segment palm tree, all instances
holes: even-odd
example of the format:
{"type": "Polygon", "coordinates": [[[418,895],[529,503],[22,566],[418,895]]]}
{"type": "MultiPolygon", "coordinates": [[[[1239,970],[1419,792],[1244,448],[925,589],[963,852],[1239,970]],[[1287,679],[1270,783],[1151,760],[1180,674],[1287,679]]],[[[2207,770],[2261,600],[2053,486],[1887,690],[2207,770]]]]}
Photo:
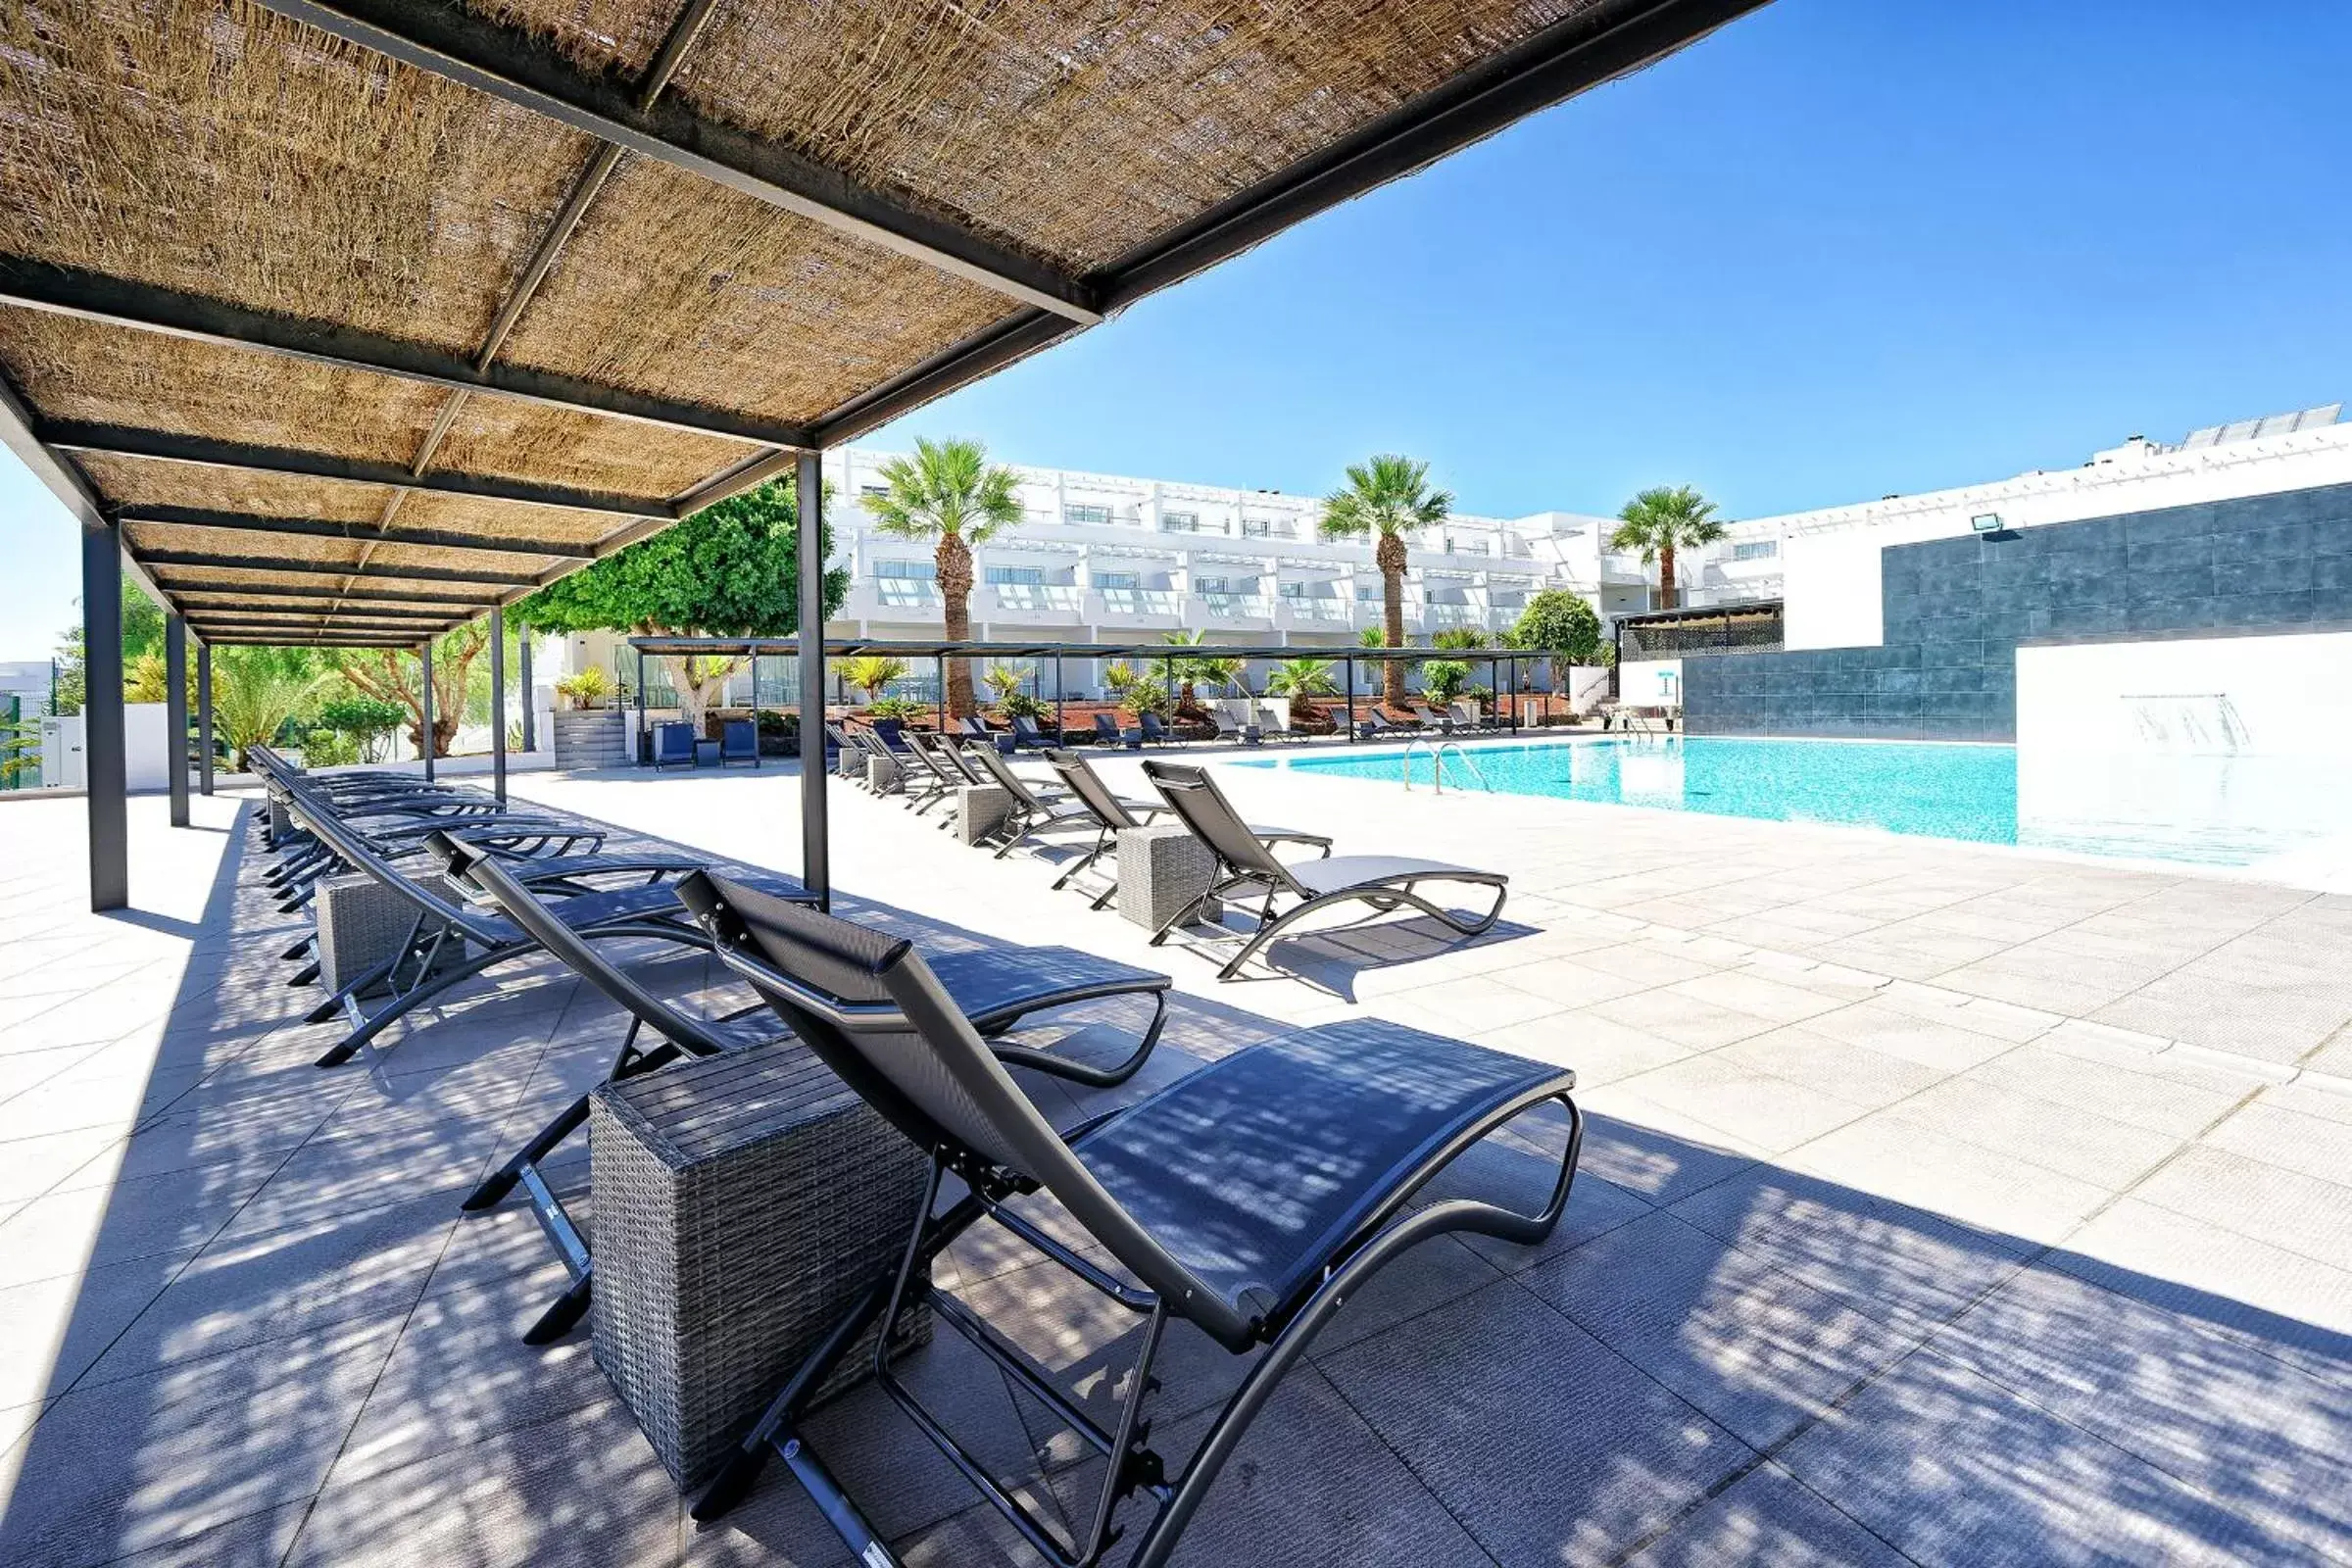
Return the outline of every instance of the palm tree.
{"type": "Polygon", "coordinates": [[[909,668],[904,660],[888,656],[867,655],[854,657],[844,661],[840,667],[840,673],[845,683],[867,692],[869,703],[881,700],[888,686],[906,677],[909,668]]]}
{"type": "Polygon", "coordinates": [[[1330,661],[1308,658],[1282,661],[1270,673],[1266,688],[1269,695],[1288,697],[1293,717],[1304,717],[1312,706],[1312,697],[1337,694],[1338,687],[1331,673],[1330,661]]]}
{"type": "MultiPolygon", "coordinates": [[[[1375,561],[1383,575],[1385,647],[1404,647],[1403,587],[1408,564],[1406,534],[1441,524],[1450,513],[1451,493],[1427,486],[1428,465],[1399,455],[1384,454],[1346,468],[1347,484],[1326,499],[1318,530],[1324,539],[1372,536],[1376,539],[1375,561]]],[[[1384,661],[1384,701],[1400,706],[1405,699],[1405,667],[1400,661],[1384,661]]]]}
{"type": "Polygon", "coordinates": [[[1609,538],[1610,550],[1637,550],[1645,565],[1655,561],[1660,570],[1660,609],[1677,608],[1676,558],[1680,549],[1712,543],[1721,538],[1725,528],[1714,516],[1716,508],[1693,487],[1655,487],[1642,491],[1620,511],[1620,525],[1609,538]]]}
{"type": "MultiPolygon", "coordinates": [[[[946,639],[952,643],[970,640],[968,598],[973,582],[972,549],[1023,518],[1015,472],[1005,466],[989,467],[983,444],[969,440],[933,441],[918,437],[915,457],[895,459],[881,466],[884,493],[863,495],[860,500],[882,533],[913,540],[935,539],[936,581],[943,601],[946,639]]],[[[951,719],[977,712],[967,662],[954,659],[948,662],[948,709],[951,719]]]]}
{"type": "Polygon", "coordinates": [[[222,647],[216,651],[214,661],[214,711],[217,727],[229,748],[233,765],[242,771],[249,748],[273,741],[288,719],[301,712],[328,676],[314,666],[305,650],[265,647],[222,647]]]}

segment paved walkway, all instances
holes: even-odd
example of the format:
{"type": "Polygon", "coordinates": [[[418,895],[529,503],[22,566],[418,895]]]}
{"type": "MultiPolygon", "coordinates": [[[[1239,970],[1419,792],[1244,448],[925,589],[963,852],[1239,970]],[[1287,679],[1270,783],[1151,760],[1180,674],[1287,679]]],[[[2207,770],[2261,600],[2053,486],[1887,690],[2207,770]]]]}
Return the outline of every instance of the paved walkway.
{"type": "MultiPolygon", "coordinates": [[[[1467,951],[1394,925],[1281,944],[1273,956],[1300,976],[1215,985],[1210,964],[1047,889],[1049,865],[965,851],[886,802],[836,792],[836,875],[861,912],[946,943],[1065,941],[1167,968],[1184,995],[1152,1081],[1291,1024],[1367,1011],[1577,1066],[1594,1121],[1569,1220],[1540,1252],[1437,1242],[1353,1302],[1271,1407],[1187,1542],[1190,1564],[2262,1562],[2352,1559],[2352,900],[1853,832],[1524,800],[1408,797],[1381,785],[1227,771],[1250,815],[1332,831],[1350,847],[1471,858],[1513,873],[1505,924],[1467,951]]],[[[273,955],[292,930],[255,892],[250,844],[224,798],[173,834],[157,800],[133,802],[134,914],[83,914],[78,802],[0,805],[0,1563],[15,1564],[841,1563],[806,1500],[778,1477],[724,1526],[698,1532],[577,1339],[540,1352],[516,1337],[561,1278],[526,1216],[456,1217],[456,1196],[607,1059],[621,1024],[594,994],[542,967],[471,992],[343,1071],[309,1066],[323,1042],[273,955]]],[[[858,1396],[828,1414],[820,1436],[913,1564],[1033,1562],[881,1400],[858,1396]]],[[[775,772],[518,778],[518,792],[786,869],[797,861],[796,781],[775,772]]],[[[1046,1266],[974,1242],[949,1260],[955,1287],[1098,1399],[1121,1329],[1046,1266]]],[[[1047,1508],[1074,1506],[1089,1478],[1048,1417],[945,1339],[919,1364],[926,1386],[1047,1508]]],[[[1235,1368],[1197,1341],[1171,1357],[1156,1445],[1181,1453],[1235,1368]]],[[[1523,1189],[1559,1128],[1537,1121],[1462,1178],[1488,1191],[1523,1189]]],[[[698,960],[670,960],[656,978],[687,992],[709,979],[698,960]]]]}

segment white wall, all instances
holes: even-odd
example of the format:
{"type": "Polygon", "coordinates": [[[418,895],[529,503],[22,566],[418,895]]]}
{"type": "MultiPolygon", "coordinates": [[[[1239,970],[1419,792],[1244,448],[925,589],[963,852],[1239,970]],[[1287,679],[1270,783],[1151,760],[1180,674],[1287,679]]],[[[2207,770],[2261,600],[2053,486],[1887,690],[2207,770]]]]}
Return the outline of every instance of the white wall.
{"type": "Polygon", "coordinates": [[[169,789],[170,780],[167,753],[169,734],[166,704],[126,704],[124,710],[126,781],[130,792],[154,792],[169,789]]]}
{"type": "Polygon", "coordinates": [[[1646,707],[1664,706],[1680,707],[1682,700],[1683,660],[1675,659],[1625,661],[1619,667],[1619,702],[1630,706],[1646,707]]]}
{"type": "Polygon", "coordinates": [[[2352,758],[2352,633],[2336,632],[2093,643],[2018,649],[2017,735],[2021,754],[2352,758]]]}

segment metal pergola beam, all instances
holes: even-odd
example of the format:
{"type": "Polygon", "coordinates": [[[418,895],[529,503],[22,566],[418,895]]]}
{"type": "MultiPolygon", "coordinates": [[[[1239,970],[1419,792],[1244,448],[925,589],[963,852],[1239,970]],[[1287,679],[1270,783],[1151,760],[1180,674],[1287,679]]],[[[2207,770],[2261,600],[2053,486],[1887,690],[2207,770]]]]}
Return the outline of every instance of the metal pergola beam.
{"type": "Polygon", "coordinates": [[[154,566],[232,569],[258,572],[298,573],[456,583],[537,586],[539,574],[473,568],[463,568],[380,564],[328,563],[295,558],[247,557],[200,552],[146,548],[137,552],[141,560],[154,566]]]}
{"type": "Polygon", "coordinates": [[[316,613],[294,620],[219,619],[208,617],[192,619],[186,623],[202,637],[262,634],[276,635],[298,635],[321,629],[347,631],[356,634],[379,634],[413,639],[420,635],[437,635],[466,622],[420,625],[414,622],[384,622],[367,618],[351,619],[337,617],[332,628],[320,628],[316,613]]]}
{"type": "MultiPolygon", "coordinates": [[[[332,601],[337,597],[335,590],[299,584],[278,584],[184,581],[164,585],[176,602],[186,602],[190,597],[284,600],[289,599],[332,601]]],[[[339,595],[346,601],[370,605],[446,606],[469,611],[467,617],[487,611],[498,599],[418,591],[353,590],[339,595]]]]}
{"type": "Polygon", "coordinates": [[[759,201],[979,285],[1076,324],[1093,324],[1104,315],[1090,286],[947,219],[899,202],[787,147],[700,115],[674,97],[644,104],[621,82],[582,73],[538,39],[499,25],[455,5],[419,6],[401,0],[262,0],[269,9],[337,37],[534,113],[630,152],[703,176],[759,201]]]}
{"type": "MultiPolygon", "coordinates": [[[[319,612],[318,609],[224,606],[183,603],[181,608],[188,621],[218,624],[244,622],[278,624],[316,622],[319,612]]],[[[454,613],[448,611],[417,611],[364,608],[351,612],[351,623],[397,625],[421,622],[436,626],[458,625],[475,617],[471,612],[454,613]]]]}
{"type": "Polygon", "coordinates": [[[125,504],[111,509],[117,519],[124,523],[198,527],[276,536],[322,538],[357,544],[457,549],[567,561],[593,560],[593,546],[575,543],[554,544],[522,538],[483,535],[444,529],[400,527],[397,531],[382,531],[371,523],[302,517],[283,517],[171,505],[125,504]]]}
{"type": "Polygon", "coordinates": [[[304,635],[284,637],[253,634],[223,635],[208,638],[209,645],[216,647],[254,646],[263,647],[294,647],[314,649],[383,649],[403,651],[413,648],[415,643],[405,636],[391,639],[368,638],[340,635],[304,635]]]}
{"type": "Polygon", "coordinates": [[[406,466],[235,442],[173,432],[78,421],[46,421],[33,426],[40,442],[63,452],[202,465],[516,504],[553,507],[633,519],[674,520],[681,514],[666,498],[630,497],[512,480],[488,475],[442,471],[415,474],[406,466]]]}
{"type": "MultiPolygon", "coordinates": [[[[1147,243],[1088,278],[1106,316],[1216,265],[1320,213],[1427,166],[1540,110],[1652,63],[1765,4],[1769,0],[1607,0],[1553,24],[1527,40],[1147,243]]],[[[1008,317],[886,384],[828,412],[813,424],[820,449],[854,438],[1062,339],[1081,324],[1031,310],[1008,317]]]]}
{"type": "Polygon", "coordinates": [[[0,303],[219,347],[259,352],[345,370],[378,374],[440,387],[508,397],[565,412],[621,419],[688,433],[774,445],[801,445],[809,439],[806,427],[626,391],[620,388],[495,361],[482,364],[466,355],[335,323],[301,319],[126,279],[0,255],[0,303]]]}

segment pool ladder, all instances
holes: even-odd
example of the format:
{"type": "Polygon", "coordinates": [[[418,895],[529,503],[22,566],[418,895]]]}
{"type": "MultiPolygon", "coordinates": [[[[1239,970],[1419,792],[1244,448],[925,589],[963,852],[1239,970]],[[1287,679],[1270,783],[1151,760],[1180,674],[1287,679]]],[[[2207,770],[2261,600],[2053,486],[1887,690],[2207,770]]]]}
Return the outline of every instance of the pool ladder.
{"type": "Polygon", "coordinates": [[[1403,782],[1406,793],[1411,791],[1411,762],[1416,749],[1428,747],[1432,756],[1435,792],[1442,796],[1444,788],[1443,763],[1448,752],[1455,757],[1477,781],[1481,791],[1492,793],[1492,788],[1471,757],[1458,743],[1447,741],[1434,743],[1416,738],[1407,742],[1403,758],[1403,782]]]}

